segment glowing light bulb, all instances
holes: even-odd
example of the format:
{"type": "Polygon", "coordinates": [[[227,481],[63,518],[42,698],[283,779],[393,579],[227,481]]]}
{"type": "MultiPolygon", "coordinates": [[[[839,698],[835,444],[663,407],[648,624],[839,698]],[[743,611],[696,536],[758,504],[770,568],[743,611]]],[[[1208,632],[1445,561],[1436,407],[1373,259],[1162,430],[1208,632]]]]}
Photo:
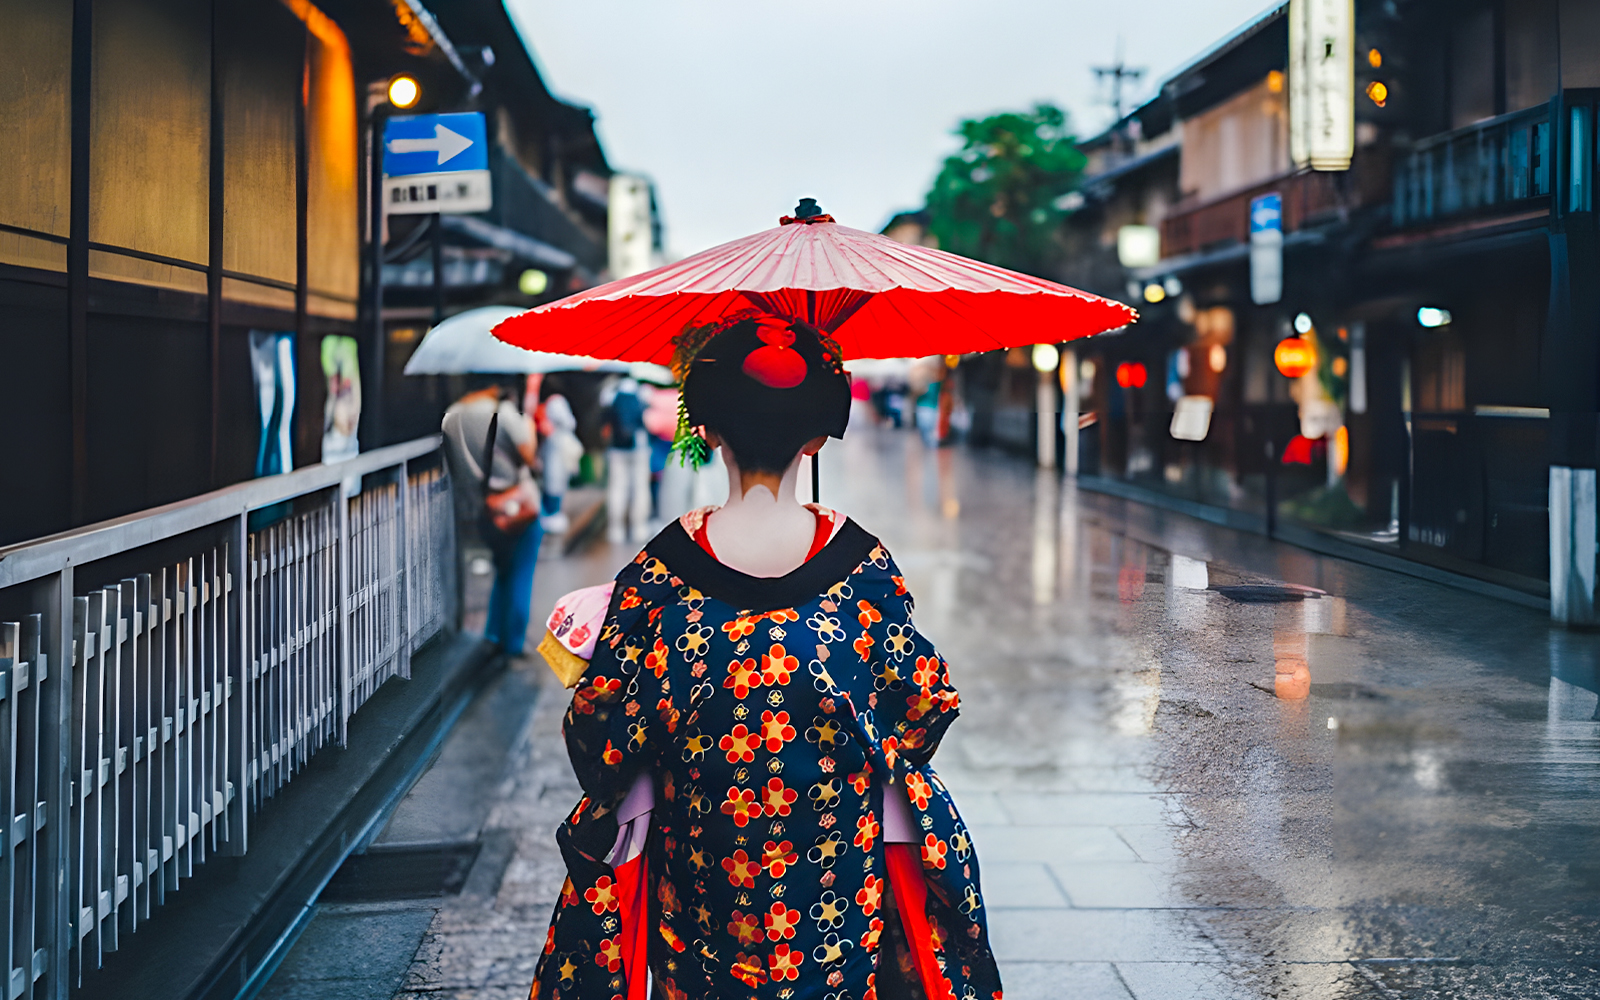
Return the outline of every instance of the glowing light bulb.
{"type": "Polygon", "coordinates": [[[401,74],[391,79],[388,89],[388,99],[395,108],[405,109],[414,106],[420,98],[421,88],[417,81],[412,76],[401,74]]]}

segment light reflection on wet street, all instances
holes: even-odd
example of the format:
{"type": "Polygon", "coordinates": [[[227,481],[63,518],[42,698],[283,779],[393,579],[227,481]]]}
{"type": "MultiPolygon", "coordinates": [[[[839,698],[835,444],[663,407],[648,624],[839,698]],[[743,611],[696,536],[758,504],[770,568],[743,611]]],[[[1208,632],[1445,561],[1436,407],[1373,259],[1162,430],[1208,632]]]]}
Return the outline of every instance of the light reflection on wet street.
{"type": "Polygon", "coordinates": [[[1600,997],[1600,722],[1596,722],[1596,637],[1554,629],[1541,613],[1415,579],[1331,559],[1071,487],[1012,458],[953,449],[925,452],[911,435],[856,434],[824,464],[824,501],[846,510],[890,545],[918,599],[918,622],[950,658],[965,708],[935,762],[973,825],[1009,997],[1600,997]]]}
{"type": "MultiPolygon", "coordinates": [[[[927,452],[912,434],[866,430],[824,450],[823,501],[855,517],[893,550],[917,599],[918,623],[950,659],[964,708],[935,761],[973,828],[1007,995],[1011,999],[1600,997],[1599,741],[1595,666],[1600,637],[1553,629],[1541,612],[1334,559],[1077,489],[1014,458],[951,448],[927,452]]],[[[552,832],[578,792],[557,733],[566,698],[541,667],[518,664],[544,688],[489,826],[515,831],[516,852],[489,910],[464,902],[440,910],[408,975],[405,997],[522,997],[563,875],[552,832]]],[[[632,551],[602,546],[578,556],[541,561],[533,620],[539,622],[562,591],[607,578],[632,551]]]]}

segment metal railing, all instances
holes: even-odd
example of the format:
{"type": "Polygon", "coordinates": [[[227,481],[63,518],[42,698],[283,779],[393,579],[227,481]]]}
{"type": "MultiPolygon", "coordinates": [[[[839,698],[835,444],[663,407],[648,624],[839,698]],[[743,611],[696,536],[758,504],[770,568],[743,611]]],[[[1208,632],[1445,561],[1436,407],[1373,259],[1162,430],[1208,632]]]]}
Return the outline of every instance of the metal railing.
{"type": "Polygon", "coordinates": [[[335,466],[317,466],[0,550],[0,961],[0,999],[62,997],[109,952],[131,946],[131,937],[209,857],[245,853],[250,818],[324,746],[343,742],[352,716],[386,679],[410,676],[411,655],[451,620],[455,545],[449,480],[437,435],[369,453],[335,466]]]}
{"type": "Polygon", "coordinates": [[[1395,163],[1392,216],[1395,226],[1415,225],[1436,219],[1524,205],[1530,209],[1550,194],[1555,175],[1549,105],[1540,105],[1420,140],[1395,163]]]}

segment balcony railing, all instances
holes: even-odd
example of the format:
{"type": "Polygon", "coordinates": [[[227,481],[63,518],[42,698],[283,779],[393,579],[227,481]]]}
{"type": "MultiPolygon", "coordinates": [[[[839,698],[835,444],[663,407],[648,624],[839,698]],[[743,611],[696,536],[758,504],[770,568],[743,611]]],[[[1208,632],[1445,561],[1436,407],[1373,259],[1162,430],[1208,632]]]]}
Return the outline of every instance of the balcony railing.
{"type": "Polygon", "coordinates": [[[0,959],[4,998],[62,997],[109,952],[136,946],[133,937],[212,856],[244,854],[250,821],[320,748],[343,740],[352,716],[384,680],[409,676],[411,653],[441,630],[450,612],[455,547],[449,480],[435,436],[367,453],[340,465],[311,467],[0,551],[0,959]]]}
{"type": "Polygon", "coordinates": [[[1541,105],[1421,140],[1395,164],[1392,217],[1395,226],[1413,226],[1439,219],[1523,206],[1533,209],[1550,195],[1554,180],[1552,135],[1549,106],[1541,105]]]}
{"type": "Polygon", "coordinates": [[[1260,195],[1276,192],[1282,196],[1282,223],[1285,234],[1299,229],[1309,222],[1338,210],[1341,205],[1340,194],[1333,174],[1307,171],[1282,176],[1205,203],[1179,202],[1161,223],[1161,244],[1163,257],[1176,257],[1223,245],[1248,243],[1251,201],[1260,195]]]}

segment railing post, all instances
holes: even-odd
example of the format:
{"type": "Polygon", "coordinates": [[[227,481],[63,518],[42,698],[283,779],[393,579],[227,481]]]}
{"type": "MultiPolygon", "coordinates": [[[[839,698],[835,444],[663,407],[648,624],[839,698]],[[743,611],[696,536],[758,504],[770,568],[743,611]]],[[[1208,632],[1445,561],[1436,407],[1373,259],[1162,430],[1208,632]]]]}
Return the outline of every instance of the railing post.
{"type": "Polygon", "coordinates": [[[69,773],[72,754],[71,705],[72,690],[74,569],[70,564],[55,574],[54,591],[48,596],[50,610],[46,617],[47,634],[41,644],[40,673],[54,678],[42,707],[47,731],[41,734],[40,744],[55,751],[55,766],[45,769],[49,777],[41,797],[48,811],[43,832],[45,848],[42,866],[55,874],[55,890],[47,906],[49,932],[43,937],[46,995],[53,1000],[66,1000],[71,985],[69,973],[76,912],[69,896],[73,885],[68,869],[71,862],[69,831],[73,785],[69,773]]]}
{"type": "Polygon", "coordinates": [[[402,460],[395,470],[397,495],[395,516],[396,522],[394,549],[396,570],[394,583],[396,606],[397,647],[396,652],[398,675],[408,681],[411,677],[411,643],[409,587],[411,550],[409,528],[409,501],[410,497],[409,460],[402,460]]]}
{"type": "Polygon", "coordinates": [[[348,722],[350,717],[353,658],[350,612],[352,601],[351,535],[348,498],[345,485],[342,481],[335,490],[335,523],[337,527],[337,615],[336,624],[338,640],[337,701],[336,705],[338,742],[341,748],[347,745],[348,722]]]}
{"type": "Polygon", "coordinates": [[[227,853],[233,856],[244,855],[248,846],[251,750],[248,729],[252,688],[249,657],[249,601],[250,583],[247,570],[248,512],[241,511],[228,528],[228,555],[225,571],[226,601],[224,608],[230,628],[226,653],[227,663],[223,672],[229,705],[226,715],[228,764],[226,781],[232,788],[232,796],[226,806],[227,853]]]}

